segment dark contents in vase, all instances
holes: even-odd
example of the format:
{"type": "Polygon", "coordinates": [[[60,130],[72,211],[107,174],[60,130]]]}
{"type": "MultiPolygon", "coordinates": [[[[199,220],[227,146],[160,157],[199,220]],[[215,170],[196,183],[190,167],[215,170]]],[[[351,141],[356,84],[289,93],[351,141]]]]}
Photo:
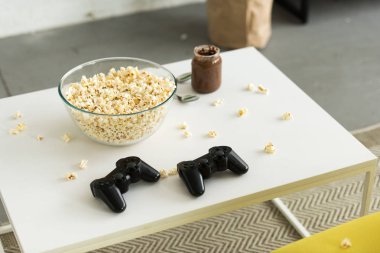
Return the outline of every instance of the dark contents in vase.
{"type": "Polygon", "coordinates": [[[221,66],[222,60],[219,54],[219,48],[211,45],[205,45],[194,48],[194,57],[192,61],[192,86],[195,91],[201,93],[208,93],[212,92],[216,90],[220,87],[221,81],[221,66]]]}
{"type": "Polygon", "coordinates": [[[209,46],[211,47],[203,48],[200,49],[196,52],[200,55],[205,56],[211,56],[216,54],[218,50],[213,46],[209,46]]]}

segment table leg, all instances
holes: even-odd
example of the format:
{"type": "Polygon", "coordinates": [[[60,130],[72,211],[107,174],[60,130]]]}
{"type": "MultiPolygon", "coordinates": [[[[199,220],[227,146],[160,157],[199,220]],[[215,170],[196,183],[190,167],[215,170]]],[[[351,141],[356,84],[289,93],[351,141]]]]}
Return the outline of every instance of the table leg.
{"type": "MultiPolygon", "coordinates": [[[[9,224],[5,225],[1,225],[0,228],[0,235],[3,234],[8,233],[13,231],[12,228],[13,227],[9,224]]],[[[0,239],[0,253],[4,253],[4,249],[1,241],[0,239]]]]}
{"type": "Polygon", "coordinates": [[[372,191],[374,183],[376,167],[375,167],[370,170],[366,172],[365,177],[363,191],[361,206],[360,215],[362,216],[367,215],[370,207],[372,196],[372,191]]]}
{"type": "MultiPolygon", "coordinates": [[[[4,207],[0,199],[0,235],[3,234],[8,233],[13,231],[12,227],[9,222],[6,214],[5,211],[4,207]]],[[[0,253],[2,253],[1,250],[0,253]]]]}
{"type": "Polygon", "coordinates": [[[4,249],[1,241],[0,239],[0,253],[4,253],[4,249]]]}
{"type": "Polygon", "coordinates": [[[0,228],[0,235],[3,234],[9,233],[13,231],[12,226],[9,224],[3,224],[5,225],[1,225],[0,228]]]}
{"type": "Polygon", "coordinates": [[[311,236],[310,235],[310,233],[302,224],[296,217],[287,207],[282,201],[280,198],[276,198],[271,200],[273,204],[277,207],[282,214],[288,221],[293,227],[303,238],[311,236]]]}

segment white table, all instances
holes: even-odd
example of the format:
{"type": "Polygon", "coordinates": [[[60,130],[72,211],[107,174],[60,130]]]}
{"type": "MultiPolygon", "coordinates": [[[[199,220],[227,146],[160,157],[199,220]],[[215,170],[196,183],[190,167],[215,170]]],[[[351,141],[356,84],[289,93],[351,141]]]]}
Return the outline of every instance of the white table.
{"type": "MultiPolygon", "coordinates": [[[[259,202],[361,173],[366,173],[362,210],[362,214],[367,213],[377,159],[348,132],[306,95],[291,81],[257,51],[251,47],[222,54],[223,60],[223,84],[217,92],[202,96],[198,102],[183,104],[173,101],[171,110],[160,129],[151,137],[136,145],[124,147],[114,147],[97,144],[81,134],[69,117],[55,88],[0,100],[0,185],[1,197],[23,252],[80,252],[105,246],[183,224],[259,202]],[[154,184],[140,182],[131,186],[129,192],[124,194],[128,209],[122,214],[114,214],[98,199],[92,197],[89,184],[93,179],[105,176],[114,166],[115,161],[122,157],[137,155],[157,169],[174,167],[180,161],[193,159],[206,153],[209,148],[216,145],[229,145],[250,165],[250,172],[240,177],[227,172],[216,174],[206,182],[206,193],[200,198],[191,197],[179,177],[171,177],[154,184]],[[24,114],[23,120],[29,129],[15,137],[8,134],[8,129],[18,124],[11,115],[18,110],[24,114]],[[251,82],[265,85],[270,91],[269,95],[246,91],[246,85],[251,82]],[[177,126],[182,121],[187,121],[193,137],[185,139],[177,126]],[[269,140],[278,148],[274,155],[265,154],[262,149],[269,140]],[[79,179],[69,182],[64,180],[65,174],[71,171],[78,172],[79,179]],[[89,169],[81,171],[75,165],[82,159],[89,159],[89,169]],[[65,143],[59,138],[66,132],[73,133],[74,139],[69,143],[65,143]],[[293,121],[281,121],[281,115],[287,111],[293,112],[293,121]],[[241,118],[236,116],[240,107],[248,107],[248,114],[241,118]],[[218,98],[224,99],[224,103],[218,107],[211,106],[211,102],[218,98]],[[217,130],[217,138],[212,139],[205,136],[209,130],[217,130]],[[45,139],[39,143],[34,137],[38,134],[44,135],[45,139]]],[[[190,61],[183,61],[166,65],[176,75],[190,70],[190,61]]],[[[180,85],[178,93],[191,93],[190,85],[180,85]]]]}

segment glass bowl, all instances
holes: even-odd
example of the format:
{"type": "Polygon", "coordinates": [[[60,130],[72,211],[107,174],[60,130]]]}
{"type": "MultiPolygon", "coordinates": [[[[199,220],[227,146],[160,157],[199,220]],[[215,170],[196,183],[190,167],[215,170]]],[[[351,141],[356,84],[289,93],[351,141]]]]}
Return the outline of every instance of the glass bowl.
{"type": "Polygon", "coordinates": [[[163,121],[168,111],[169,105],[177,89],[177,83],[175,78],[171,72],[157,63],[142,59],[125,57],[113,57],[94,60],[82,64],[68,71],[61,79],[58,87],[58,91],[72,119],[85,135],[100,143],[111,145],[130,145],[141,141],[152,135],[159,127],[163,121]],[[137,67],[140,71],[144,70],[158,77],[167,79],[174,84],[174,88],[172,92],[165,100],[154,107],[137,112],[128,114],[105,114],[92,112],[79,108],[68,101],[67,96],[69,87],[73,83],[80,83],[83,75],[88,78],[100,73],[107,73],[113,68],[127,67],[129,66],[137,67]]]}

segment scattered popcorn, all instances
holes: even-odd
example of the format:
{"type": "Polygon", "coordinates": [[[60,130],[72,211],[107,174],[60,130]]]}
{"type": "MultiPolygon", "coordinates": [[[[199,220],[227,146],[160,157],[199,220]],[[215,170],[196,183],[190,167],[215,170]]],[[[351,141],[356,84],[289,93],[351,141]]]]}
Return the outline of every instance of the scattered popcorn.
{"type": "Polygon", "coordinates": [[[347,238],[344,238],[341,243],[340,247],[344,249],[347,249],[351,247],[352,245],[351,241],[347,238]]]}
{"type": "Polygon", "coordinates": [[[75,172],[69,172],[71,173],[67,173],[66,178],[65,176],[66,180],[71,181],[77,179],[78,176],[77,175],[75,172]]]}
{"type": "Polygon", "coordinates": [[[173,169],[167,169],[169,170],[163,169],[162,169],[159,171],[161,178],[166,178],[170,176],[174,176],[178,174],[178,172],[176,168],[171,168],[173,169]]]}
{"type": "Polygon", "coordinates": [[[13,128],[9,130],[9,134],[14,135],[16,135],[21,132],[16,128],[13,128]]]}
{"type": "Polygon", "coordinates": [[[26,129],[26,125],[24,123],[21,123],[17,124],[16,128],[13,128],[9,130],[9,134],[14,135],[16,135],[20,133],[26,129]]]}
{"type": "Polygon", "coordinates": [[[178,174],[177,168],[171,168],[173,169],[169,169],[168,174],[170,176],[174,176],[178,174]]]}
{"type": "Polygon", "coordinates": [[[188,126],[186,122],[181,122],[183,123],[179,124],[179,128],[184,130],[188,128],[188,126]]]}
{"type": "Polygon", "coordinates": [[[81,160],[78,166],[80,169],[86,169],[87,168],[88,160],[81,160]]]}
{"type": "Polygon", "coordinates": [[[215,138],[217,136],[217,132],[215,130],[211,130],[208,132],[208,136],[212,138],[215,138]]]}
{"type": "Polygon", "coordinates": [[[218,99],[214,101],[213,100],[212,105],[216,107],[222,104],[223,103],[223,99],[218,99]]]}
{"type": "Polygon", "coordinates": [[[269,90],[268,92],[268,89],[261,85],[259,85],[258,88],[258,92],[262,94],[266,94],[264,95],[268,94],[269,90]]]}
{"type": "Polygon", "coordinates": [[[265,146],[264,151],[267,153],[272,154],[275,152],[275,148],[274,145],[270,142],[265,146]]]}
{"type": "Polygon", "coordinates": [[[282,116],[282,119],[285,120],[292,120],[293,119],[293,115],[289,112],[285,112],[282,116]]]}
{"type": "Polygon", "coordinates": [[[61,137],[63,141],[67,143],[71,141],[71,137],[69,133],[66,133],[61,137]]]}
{"type": "Polygon", "coordinates": [[[163,178],[167,178],[169,176],[168,172],[164,169],[162,169],[158,172],[160,173],[160,177],[163,178]]]}
{"type": "Polygon", "coordinates": [[[192,133],[186,130],[184,131],[183,132],[184,136],[187,138],[191,137],[192,135],[192,133]]]}
{"type": "Polygon", "coordinates": [[[14,118],[17,119],[23,118],[21,117],[23,116],[22,113],[20,111],[18,111],[14,114],[14,118]]]}
{"type": "Polygon", "coordinates": [[[20,131],[18,132],[21,132],[25,130],[26,129],[26,125],[23,123],[19,123],[16,128],[18,130],[20,131]]]}
{"type": "Polygon", "coordinates": [[[41,135],[37,135],[36,138],[38,141],[41,141],[45,138],[41,135]]]}
{"type": "Polygon", "coordinates": [[[241,117],[245,116],[248,110],[246,109],[248,108],[240,108],[238,112],[238,116],[241,117]]]}
{"type": "Polygon", "coordinates": [[[253,83],[249,83],[247,86],[247,90],[249,91],[253,91],[254,89],[255,88],[253,83]]]}

